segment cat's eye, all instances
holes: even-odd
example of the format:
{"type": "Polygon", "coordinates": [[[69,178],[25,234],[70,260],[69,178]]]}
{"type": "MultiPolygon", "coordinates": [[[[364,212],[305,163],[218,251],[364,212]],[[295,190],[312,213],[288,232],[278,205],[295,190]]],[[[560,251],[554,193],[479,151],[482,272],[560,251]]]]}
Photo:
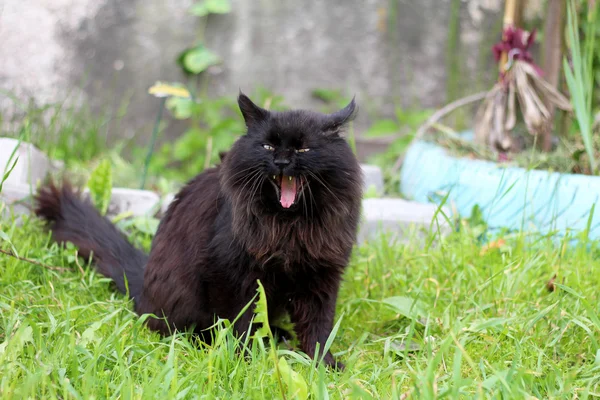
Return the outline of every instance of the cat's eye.
{"type": "Polygon", "coordinates": [[[263,144],[263,146],[266,150],[273,151],[274,149],[274,147],[270,145],[266,144],[263,144]]]}
{"type": "Polygon", "coordinates": [[[297,149],[296,152],[299,153],[304,153],[309,151],[311,149],[307,148],[303,148],[305,149],[297,149]]]}

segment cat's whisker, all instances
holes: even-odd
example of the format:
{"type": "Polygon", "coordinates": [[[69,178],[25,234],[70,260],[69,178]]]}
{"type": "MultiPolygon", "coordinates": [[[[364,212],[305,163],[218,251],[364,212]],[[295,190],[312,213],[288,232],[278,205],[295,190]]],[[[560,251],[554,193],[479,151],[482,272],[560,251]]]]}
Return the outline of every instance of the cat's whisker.
{"type": "Polygon", "coordinates": [[[310,197],[311,218],[312,220],[314,217],[313,203],[314,201],[316,206],[316,200],[314,197],[314,195],[310,186],[307,180],[307,187],[309,191],[310,197]]]}
{"type": "Polygon", "coordinates": [[[246,174],[236,179],[232,184],[238,184],[243,185],[239,192],[240,193],[236,196],[236,201],[239,201],[238,197],[241,197],[244,190],[248,183],[254,179],[256,175],[262,173],[262,169],[258,166],[252,166],[234,174],[227,178],[227,180],[223,183],[226,185],[234,179],[235,177],[245,173],[246,174]]]}
{"type": "Polygon", "coordinates": [[[308,181],[305,175],[300,175],[300,179],[302,183],[301,186],[301,191],[298,196],[299,202],[301,197],[303,202],[306,217],[309,218],[309,216],[312,218],[312,204],[307,204],[310,200],[309,194],[308,194],[307,190],[309,190],[308,185],[308,181]],[[309,214],[308,209],[310,205],[311,209],[311,213],[309,214]]]}
{"type": "Polygon", "coordinates": [[[242,185],[240,189],[236,189],[234,192],[234,197],[235,203],[239,203],[242,195],[244,192],[244,190],[247,185],[251,180],[252,176],[257,173],[257,171],[253,171],[248,175],[246,175],[239,180],[239,184],[242,185]]]}
{"type": "Polygon", "coordinates": [[[252,204],[257,191],[260,187],[264,181],[264,175],[259,175],[261,176],[253,176],[253,182],[249,189],[250,195],[250,199],[249,204],[252,204]]]}
{"type": "MultiPolygon", "coordinates": [[[[302,201],[300,200],[301,196],[304,209],[306,217],[308,217],[308,213],[307,200],[308,200],[306,195],[305,194],[306,187],[307,183],[302,183],[301,190],[300,194],[298,196],[298,201],[302,201]]],[[[302,181],[306,182],[306,180],[302,175],[300,178],[302,182],[302,181]]]]}
{"type": "Polygon", "coordinates": [[[254,199],[259,190],[262,186],[264,182],[265,178],[266,179],[264,175],[263,175],[258,179],[257,180],[257,184],[255,185],[255,189],[252,191],[250,204],[254,203],[254,199]]]}
{"type": "Polygon", "coordinates": [[[249,205],[253,204],[255,195],[255,193],[260,187],[265,178],[263,173],[259,172],[258,174],[253,175],[252,179],[252,183],[250,187],[249,192],[251,193],[250,200],[248,203],[249,205]]]}
{"type": "Polygon", "coordinates": [[[229,184],[232,180],[240,175],[245,174],[247,174],[239,178],[233,182],[234,184],[245,178],[246,176],[251,174],[253,171],[251,170],[257,170],[259,169],[255,166],[251,166],[241,171],[239,171],[232,175],[228,177],[227,178],[224,183],[225,185],[229,184]]]}
{"type": "Polygon", "coordinates": [[[244,183],[241,189],[238,191],[237,200],[239,203],[242,199],[243,194],[244,196],[245,190],[245,189],[249,183],[253,183],[256,178],[261,174],[261,171],[257,169],[252,173],[245,177],[244,183]]]}
{"type": "Polygon", "coordinates": [[[337,195],[327,186],[325,182],[314,173],[310,171],[307,172],[315,179],[332,195],[336,201],[341,202],[341,201],[337,195]]]}
{"type": "Polygon", "coordinates": [[[246,172],[255,168],[257,167],[255,166],[254,165],[239,171],[231,175],[227,178],[229,180],[239,175],[246,173],[246,172]]]}

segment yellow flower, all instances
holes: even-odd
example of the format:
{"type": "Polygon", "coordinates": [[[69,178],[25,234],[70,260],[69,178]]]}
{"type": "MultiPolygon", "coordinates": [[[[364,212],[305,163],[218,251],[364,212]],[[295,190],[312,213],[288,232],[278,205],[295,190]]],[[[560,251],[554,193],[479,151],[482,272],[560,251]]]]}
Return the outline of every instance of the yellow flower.
{"type": "Polygon", "coordinates": [[[168,96],[183,98],[191,98],[191,95],[189,91],[183,87],[172,84],[163,83],[159,81],[149,88],[148,93],[157,97],[170,97],[168,96]]]}

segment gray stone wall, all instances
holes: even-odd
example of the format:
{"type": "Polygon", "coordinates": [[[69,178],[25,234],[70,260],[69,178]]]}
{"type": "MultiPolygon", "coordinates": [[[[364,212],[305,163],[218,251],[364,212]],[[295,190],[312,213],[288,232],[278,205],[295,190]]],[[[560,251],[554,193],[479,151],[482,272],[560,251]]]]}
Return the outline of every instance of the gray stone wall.
{"type": "MultiPolygon", "coordinates": [[[[208,17],[205,33],[206,44],[224,59],[224,63],[208,72],[208,93],[235,96],[239,87],[250,92],[258,84],[284,96],[290,106],[314,107],[320,104],[309,96],[313,88],[342,88],[348,93],[356,93],[361,104],[360,126],[365,126],[372,115],[393,113],[393,104],[439,106],[446,101],[448,79],[459,80],[461,91],[470,92],[489,83],[496,73],[490,59],[490,44],[498,38],[503,0],[234,0],[232,14],[208,17]],[[455,37],[449,37],[452,2],[459,2],[460,18],[455,37]],[[459,72],[448,76],[449,44],[455,43],[459,72]]],[[[116,109],[124,102],[128,102],[129,112],[113,135],[124,137],[138,136],[143,143],[149,138],[158,100],[147,95],[147,89],[157,80],[184,80],[183,75],[174,61],[176,55],[199,36],[200,20],[186,12],[193,0],[0,0],[0,89],[11,91],[21,98],[34,97],[39,103],[61,101],[69,94],[71,101],[90,104],[97,110],[116,109]]],[[[0,102],[0,111],[9,112],[13,103],[4,98],[0,102]]]]}

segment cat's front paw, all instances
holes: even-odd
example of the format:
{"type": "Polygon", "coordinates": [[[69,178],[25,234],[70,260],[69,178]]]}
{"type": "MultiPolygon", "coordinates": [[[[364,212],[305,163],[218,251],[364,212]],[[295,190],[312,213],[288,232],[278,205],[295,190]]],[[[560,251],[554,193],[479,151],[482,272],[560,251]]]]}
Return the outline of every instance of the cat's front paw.
{"type": "Polygon", "coordinates": [[[340,361],[336,360],[331,354],[328,354],[324,357],[323,362],[327,367],[331,368],[340,372],[343,372],[346,368],[345,364],[340,361]]]}

